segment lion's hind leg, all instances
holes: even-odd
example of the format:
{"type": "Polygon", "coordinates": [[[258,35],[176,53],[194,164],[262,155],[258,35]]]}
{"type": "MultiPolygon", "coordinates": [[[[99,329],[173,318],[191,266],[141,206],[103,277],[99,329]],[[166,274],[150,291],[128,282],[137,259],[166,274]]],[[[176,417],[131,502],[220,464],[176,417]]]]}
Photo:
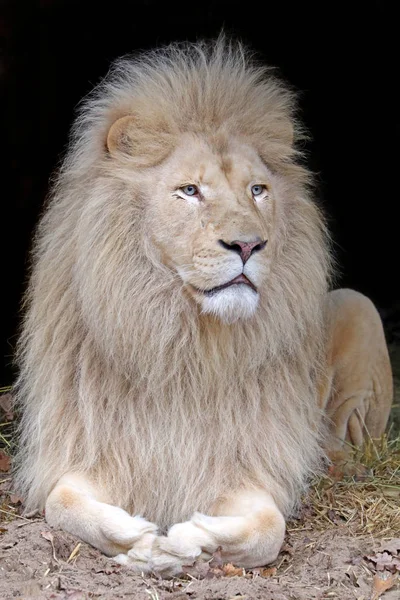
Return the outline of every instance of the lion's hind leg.
{"type": "Polygon", "coordinates": [[[147,521],[140,516],[131,516],[125,510],[102,501],[101,493],[82,475],[74,474],[69,474],[62,477],[48,497],[45,508],[46,521],[53,527],[58,527],[78,537],[100,550],[108,556],[114,556],[131,551],[136,553],[137,571],[146,571],[152,545],[156,536],[157,525],[147,521]]]}
{"type": "Polygon", "coordinates": [[[333,459],[342,458],[353,447],[361,447],[366,439],[381,437],[387,424],[393,397],[393,389],[391,367],[381,319],[373,303],[363,295],[352,290],[340,289],[328,294],[329,349],[328,347],[328,359],[331,377],[330,391],[322,402],[332,425],[332,437],[328,451],[333,459]]]}
{"type": "MultiPolygon", "coordinates": [[[[185,565],[191,565],[198,558],[209,558],[220,546],[223,562],[230,562],[240,567],[252,567],[263,566],[275,560],[283,543],[285,528],[285,521],[270,494],[257,490],[244,490],[226,498],[215,506],[212,516],[195,513],[191,520],[173,525],[169,530],[167,536],[159,536],[154,543],[150,563],[152,572],[165,576],[173,576],[181,573],[185,565]]],[[[118,562],[130,566],[131,551],[127,554],[115,558],[118,562]]],[[[133,554],[133,566],[136,559],[133,554]]]]}

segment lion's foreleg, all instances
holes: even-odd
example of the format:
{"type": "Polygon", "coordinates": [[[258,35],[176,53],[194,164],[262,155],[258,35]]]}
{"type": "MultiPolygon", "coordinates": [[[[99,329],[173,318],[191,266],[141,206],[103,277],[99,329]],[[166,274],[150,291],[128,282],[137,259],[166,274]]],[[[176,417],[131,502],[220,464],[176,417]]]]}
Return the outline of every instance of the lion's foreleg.
{"type": "MultiPolygon", "coordinates": [[[[266,565],[276,559],[283,542],[285,530],[285,522],[271,495],[263,491],[243,490],[226,498],[216,505],[210,516],[199,513],[195,513],[190,521],[173,525],[166,536],[157,538],[153,546],[150,566],[152,571],[167,576],[179,575],[185,565],[190,565],[198,558],[209,558],[221,546],[222,560],[244,567],[254,567],[266,565]]],[[[129,566],[131,552],[116,558],[117,561],[129,566]]]]}
{"type": "Polygon", "coordinates": [[[134,553],[139,564],[144,563],[138,570],[143,571],[150,557],[150,550],[155,538],[156,526],[139,516],[131,516],[125,510],[102,501],[101,492],[82,475],[74,474],[69,474],[62,477],[48,497],[45,508],[46,521],[52,526],[61,528],[89,543],[109,556],[114,556],[129,550],[134,553]]]}

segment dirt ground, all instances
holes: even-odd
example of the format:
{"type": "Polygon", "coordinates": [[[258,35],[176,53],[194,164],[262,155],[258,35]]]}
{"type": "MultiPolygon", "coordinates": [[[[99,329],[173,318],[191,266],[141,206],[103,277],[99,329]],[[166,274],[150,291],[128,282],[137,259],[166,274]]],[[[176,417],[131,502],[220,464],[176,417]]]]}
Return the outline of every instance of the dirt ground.
{"type": "Polygon", "coordinates": [[[371,536],[353,536],[347,527],[338,527],[324,531],[313,531],[311,527],[288,532],[286,542],[280,555],[272,567],[246,572],[219,564],[214,560],[215,567],[206,563],[194,568],[191,574],[184,578],[164,580],[136,575],[72,536],[61,531],[51,530],[42,518],[18,519],[3,523],[0,541],[0,599],[85,600],[89,599],[182,600],[378,600],[385,586],[391,586],[384,594],[384,600],[398,600],[400,596],[397,573],[400,568],[400,539],[378,539],[371,536]]]}

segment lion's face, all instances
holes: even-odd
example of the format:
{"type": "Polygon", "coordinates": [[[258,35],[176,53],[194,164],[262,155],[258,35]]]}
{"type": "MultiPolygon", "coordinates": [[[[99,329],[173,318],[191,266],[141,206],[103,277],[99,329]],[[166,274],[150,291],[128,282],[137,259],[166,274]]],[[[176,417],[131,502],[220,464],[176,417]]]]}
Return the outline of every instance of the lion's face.
{"type": "Polygon", "coordinates": [[[263,285],[268,274],[271,253],[275,211],[273,176],[252,147],[235,140],[226,141],[220,147],[194,135],[186,134],[166,161],[150,170],[149,189],[152,239],[160,252],[162,261],[179,274],[187,291],[200,306],[204,313],[212,313],[222,320],[230,323],[242,318],[250,318],[256,311],[263,285]]]}

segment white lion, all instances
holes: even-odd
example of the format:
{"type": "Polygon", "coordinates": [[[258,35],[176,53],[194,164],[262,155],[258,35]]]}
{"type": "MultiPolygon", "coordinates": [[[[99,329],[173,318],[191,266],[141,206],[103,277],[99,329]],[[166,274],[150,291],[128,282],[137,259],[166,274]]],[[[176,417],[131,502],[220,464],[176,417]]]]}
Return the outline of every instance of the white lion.
{"type": "Polygon", "coordinates": [[[21,372],[16,392],[22,413],[20,449],[16,464],[16,482],[29,510],[44,507],[48,524],[65,529],[138,571],[173,575],[199,557],[208,557],[221,545],[224,560],[246,567],[265,565],[277,557],[284,537],[285,525],[311,475],[319,468],[324,446],[339,452],[345,443],[362,444],[365,431],[377,436],[385,429],[392,397],[390,364],[379,315],[368,298],[347,289],[328,293],[330,254],[322,215],[310,196],[310,174],[300,161],[294,142],[302,133],[295,121],[293,94],[239,46],[220,39],[215,44],[178,45],[117,62],[110,74],[84,104],[73,131],[70,147],[37,233],[19,355],[21,372]]]}

